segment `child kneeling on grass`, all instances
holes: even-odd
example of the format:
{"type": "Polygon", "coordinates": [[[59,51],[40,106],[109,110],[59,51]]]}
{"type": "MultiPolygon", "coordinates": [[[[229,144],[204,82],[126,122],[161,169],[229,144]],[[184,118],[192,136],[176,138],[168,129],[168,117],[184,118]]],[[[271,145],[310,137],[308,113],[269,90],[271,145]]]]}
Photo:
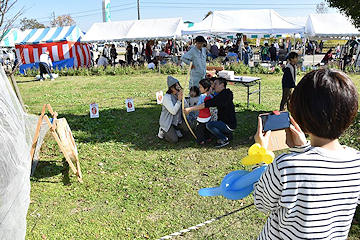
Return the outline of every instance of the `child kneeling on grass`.
{"type": "MultiPolygon", "coordinates": [[[[204,108],[200,110],[197,119],[196,132],[197,142],[201,145],[205,144],[206,141],[211,141],[210,134],[206,128],[206,124],[211,120],[211,114],[209,108],[204,108]]],[[[213,97],[210,93],[211,89],[211,84],[209,80],[207,79],[202,79],[199,83],[199,88],[201,93],[202,93],[199,98],[197,105],[201,105],[213,97]]],[[[188,112],[195,111],[195,107],[191,107],[187,109],[188,112]]]]}
{"type": "MultiPolygon", "coordinates": [[[[306,74],[295,89],[290,101],[289,108],[292,116],[287,141],[292,148],[292,152],[288,154],[283,154],[276,158],[268,167],[254,187],[254,201],[257,208],[261,211],[270,213],[266,223],[258,239],[346,239],[349,231],[356,208],[359,203],[360,189],[360,152],[340,144],[338,138],[350,126],[358,112],[358,95],[357,90],[350,78],[339,70],[321,69],[306,74]],[[302,130],[310,136],[310,144],[308,143],[302,130]]],[[[262,122],[259,117],[258,130],[255,136],[255,141],[266,148],[269,142],[270,132],[263,134],[262,122]]]]}

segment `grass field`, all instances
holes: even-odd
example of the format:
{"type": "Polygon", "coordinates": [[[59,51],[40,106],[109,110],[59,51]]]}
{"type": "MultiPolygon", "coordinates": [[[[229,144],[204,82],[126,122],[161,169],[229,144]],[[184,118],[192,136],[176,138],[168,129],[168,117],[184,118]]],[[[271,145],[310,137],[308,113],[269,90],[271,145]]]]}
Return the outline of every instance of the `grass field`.
{"type": "MultiPolygon", "coordinates": [[[[256,126],[256,116],[261,112],[277,109],[281,98],[280,76],[262,75],[262,104],[257,104],[257,96],[252,96],[250,109],[246,108],[246,89],[239,86],[230,86],[235,96],[238,125],[234,140],[229,147],[215,150],[212,146],[198,147],[190,136],[182,140],[175,146],[160,140],[156,137],[161,107],[155,102],[155,91],[166,90],[166,76],[155,74],[146,75],[90,77],[62,77],[53,82],[36,82],[28,78],[18,78],[19,87],[30,113],[39,114],[42,104],[49,103],[63,117],[67,119],[77,142],[84,179],[84,183],[80,184],[69,170],[54,140],[48,136],[41,150],[41,160],[31,181],[31,202],[28,214],[27,239],[155,239],[179,230],[195,225],[252,203],[252,196],[239,201],[231,201],[221,197],[205,198],[198,196],[197,190],[204,187],[210,187],[219,185],[223,177],[231,171],[241,169],[240,159],[245,156],[248,148],[252,143],[249,137],[254,134],[256,126]],[[100,119],[89,119],[89,105],[92,101],[100,104],[100,119]],[[129,96],[134,99],[136,111],[127,114],[124,102],[129,96]]],[[[266,215],[251,207],[176,239],[256,239],[266,219],[266,215]]],[[[360,239],[360,226],[353,226],[349,240],[360,239]]],[[[346,141],[357,145],[358,130],[347,136],[346,141]]],[[[360,76],[352,76],[355,82],[360,89],[360,76]]],[[[177,76],[184,85],[185,76],[177,76]]]]}

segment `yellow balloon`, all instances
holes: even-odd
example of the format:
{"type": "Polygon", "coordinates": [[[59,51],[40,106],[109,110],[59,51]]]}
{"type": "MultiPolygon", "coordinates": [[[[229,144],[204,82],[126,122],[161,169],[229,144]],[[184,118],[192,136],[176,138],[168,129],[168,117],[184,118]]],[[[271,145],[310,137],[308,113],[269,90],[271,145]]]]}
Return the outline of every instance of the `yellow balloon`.
{"type": "Polygon", "coordinates": [[[262,156],[259,154],[254,154],[256,155],[247,156],[243,158],[241,162],[242,162],[242,164],[247,166],[250,165],[254,165],[262,162],[262,156]]]}
{"type": "Polygon", "coordinates": [[[272,163],[275,157],[274,153],[271,151],[269,151],[262,147],[260,144],[256,143],[249,148],[248,152],[248,156],[244,157],[241,161],[242,164],[247,166],[249,165],[253,165],[264,162],[264,163],[268,164],[272,163]]]}
{"type": "Polygon", "coordinates": [[[257,154],[260,150],[261,149],[261,145],[257,143],[254,144],[250,147],[248,151],[248,155],[253,155],[257,154]]]}

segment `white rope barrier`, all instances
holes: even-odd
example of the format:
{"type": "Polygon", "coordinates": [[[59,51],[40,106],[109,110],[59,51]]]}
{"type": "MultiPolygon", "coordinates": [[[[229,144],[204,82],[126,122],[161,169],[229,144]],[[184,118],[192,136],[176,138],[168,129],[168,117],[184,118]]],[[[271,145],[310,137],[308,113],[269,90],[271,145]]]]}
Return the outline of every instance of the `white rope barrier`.
{"type": "Polygon", "coordinates": [[[233,214],[245,209],[254,205],[254,203],[251,204],[246,206],[231,212],[215,218],[209,220],[194,226],[179,231],[168,235],[160,238],[159,240],[163,240],[170,239],[174,237],[178,236],[191,231],[194,230],[196,230],[204,226],[221,219],[225,217],[233,214]]]}

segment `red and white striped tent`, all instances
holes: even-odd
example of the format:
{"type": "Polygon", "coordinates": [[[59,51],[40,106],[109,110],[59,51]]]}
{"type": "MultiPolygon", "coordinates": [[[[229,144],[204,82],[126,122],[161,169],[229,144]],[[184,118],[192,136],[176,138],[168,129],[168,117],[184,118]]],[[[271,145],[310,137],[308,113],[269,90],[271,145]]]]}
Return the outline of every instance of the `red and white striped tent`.
{"type": "Polygon", "coordinates": [[[64,66],[69,67],[79,67],[90,66],[91,62],[90,48],[88,44],[79,42],[84,35],[78,26],[67,26],[66,27],[48,28],[27,30],[24,38],[19,40],[15,47],[17,56],[23,65],[22,68],[25,69],[33,67],[35,63],[39,63],[39,58],[42,52],[48,50],[51,58],[55,67],[57,66],[62,67],[64,66]]]}

